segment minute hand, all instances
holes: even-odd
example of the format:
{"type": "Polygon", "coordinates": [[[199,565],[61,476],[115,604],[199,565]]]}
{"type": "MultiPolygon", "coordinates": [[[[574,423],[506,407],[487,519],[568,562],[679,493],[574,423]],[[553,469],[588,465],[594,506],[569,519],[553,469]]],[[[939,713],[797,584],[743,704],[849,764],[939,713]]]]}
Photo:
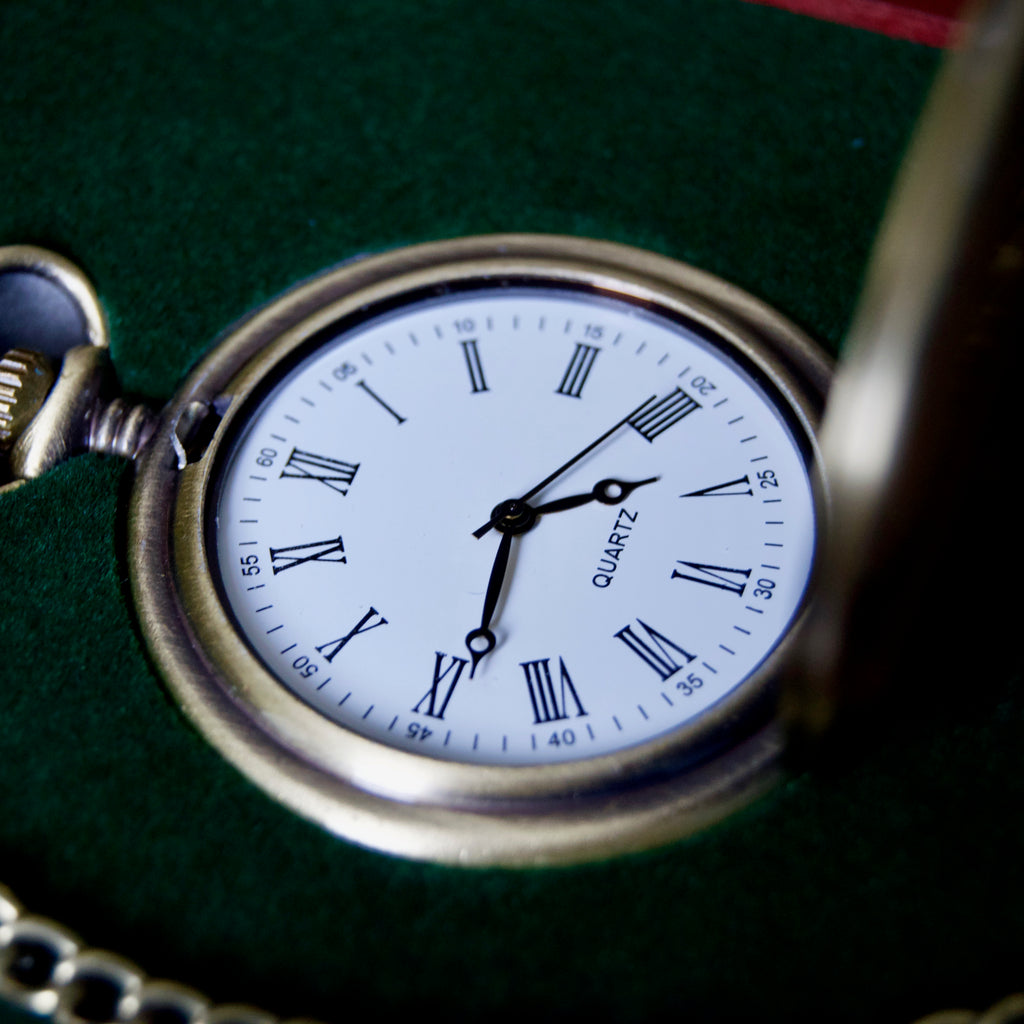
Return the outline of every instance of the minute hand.
{"type": "MultiPolygon", "coordinates": [[[[619,429],[644,412],[657,399],[657,395],[652,395],[601,435],[567,461],[533,488],[523,495],[520,500],[526,502],[542,490],[579,461],[609,438],[619,429]]],[[[490,520],[472,533],[475,537],[481,538],[500,520],[499,516],[490,520]]]]}

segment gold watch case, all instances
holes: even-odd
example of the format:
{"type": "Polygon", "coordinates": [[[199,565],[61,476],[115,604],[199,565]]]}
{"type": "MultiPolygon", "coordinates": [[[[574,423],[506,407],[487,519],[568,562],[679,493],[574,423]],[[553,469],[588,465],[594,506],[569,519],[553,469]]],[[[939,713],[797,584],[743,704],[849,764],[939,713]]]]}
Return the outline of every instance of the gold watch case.
{"type": "Polygon", "coordinates": [[[129,553],[133,591],[141,627],[157,664],[185,713],[220,753],[274,798],[350,841],[407,857],[470,865],[534,865],[583,861],[662,844],[719,819],[766,789],[778,778],[782,738],[775,712],[780,678],[791,645],[784,639],[753,675],[717,705],[669,735],[613,754],[561,764],[507,767],[442,761],[375,743],[328,720],[282,687],[240,636],[218,593],[206,533],[219,458],[226,438],[254,404],[247,400],[313,336],[346,317],[401,302],[403,296],[477,280],[553,284],[618,296],[695,320],[763,374],[808,440],[820,531],[826,499],[813,436],[830,376],[829,360],[798,329],[765,305],[718,279],[672,260],[614,243],[553,236],[506,235],[431,243],[358,259],[300,285],[247,318],[223,337],[173,400],[140,458],[129,516],[129,553]]]}

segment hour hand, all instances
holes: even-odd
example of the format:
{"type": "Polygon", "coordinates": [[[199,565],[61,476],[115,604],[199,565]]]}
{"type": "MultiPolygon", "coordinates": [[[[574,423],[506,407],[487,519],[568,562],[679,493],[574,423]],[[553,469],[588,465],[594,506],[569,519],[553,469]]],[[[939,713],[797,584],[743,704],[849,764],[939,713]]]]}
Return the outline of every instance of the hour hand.
{"type": "Polygon", "coordinates": [[[554,500],[534,507],[533,511],[537,515],[567,510],[595,501],[610,505],[618,504],[624,500],[637,488],[658,481],[658,476],[639,481],[628,482],[610,478],[599,481],[590,492],[554,500]]]}

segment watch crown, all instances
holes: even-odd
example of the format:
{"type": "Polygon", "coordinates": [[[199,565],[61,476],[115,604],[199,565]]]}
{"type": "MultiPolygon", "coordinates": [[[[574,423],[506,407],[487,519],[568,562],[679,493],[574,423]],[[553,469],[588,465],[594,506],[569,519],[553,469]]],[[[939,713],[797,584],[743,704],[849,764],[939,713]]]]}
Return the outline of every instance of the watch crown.
{"type": "Polygon", "coordinates": [[[5,452],[11,448],[40,409],[55,380],[55,374],[49,359],[39,353],[23,349],[11,349],[0,360],[0,452],[5,452]]]}

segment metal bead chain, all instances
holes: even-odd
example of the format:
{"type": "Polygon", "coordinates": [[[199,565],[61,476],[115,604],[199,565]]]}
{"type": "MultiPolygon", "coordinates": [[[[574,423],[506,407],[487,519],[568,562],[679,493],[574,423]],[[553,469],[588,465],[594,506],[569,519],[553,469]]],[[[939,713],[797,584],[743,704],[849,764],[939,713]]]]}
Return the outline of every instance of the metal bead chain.
{"type": "Polygon", "coordinates": [[[7,888],[0,884],[0,997],[32,1013],[53,1018],[57,1024],[244,1024],[317,1024],[303,1019],[285,1020],[244,1004],[212,1005],[202,994],[177,983],[149,978],[134,964],[110,952],[89,948],[70,930],[53,921],[27,913],[7,888]]]}
{"type": "Polygon", "coordinates": [[[949,1010],[930,1014],[918,1020],[915,1024],[1024,1024],[1024,994],[1016,994],[1008,997],[981,1013],[963,1010],[949,1010]]]}
{"type": "MultiPolygon", "coordinates": [[[[204,996],[188,987],[169,981],[151,979],[132,963],[112,953],[85,947],[75,934],[56,922],[26,913],[10,891],[0,883],[0,997],[35,1014],[52,1017],[56,1024],[259,1024],[318,1024],[308,1019],[293,1018],[286,1021],[245,1004],[212,1005],[204,996]]],[[[1015,994],[983,1012],[949,1010],[927,1015],[914,1024],[1024,1024],[1024,994],[1015,994]]]]}

